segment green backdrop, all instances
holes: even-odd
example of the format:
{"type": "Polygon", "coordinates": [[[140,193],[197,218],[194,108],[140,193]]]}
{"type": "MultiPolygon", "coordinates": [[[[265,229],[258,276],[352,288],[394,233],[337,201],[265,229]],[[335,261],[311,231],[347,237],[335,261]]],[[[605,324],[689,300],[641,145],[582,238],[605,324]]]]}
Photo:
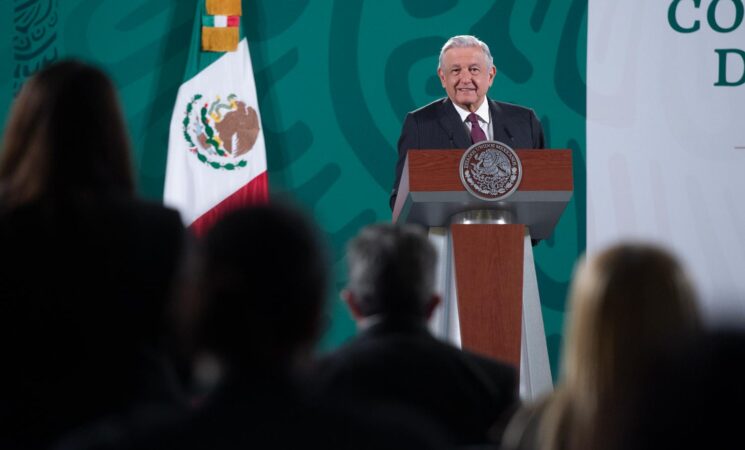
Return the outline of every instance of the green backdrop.
{"type": "MultiPolygon", "coordinates": [[[[405,113],[444,95],[435,71],[440,46],[453,34],[475,34],[491,46],[498,72],[490,97],[533,107],[543,122],[550,147],[574,149],[575,194],[553,237],[536,247],[536,261],[550,356],[556,374],[567,286],[574,262],[585,246],[585,77],[587,0],[315,0],[243,0],[243,22],[249,41],[265,131],[271,190],[291,194],[311,212],[327,234],[333,250],[335,288],[330,296],[329,327],[321,346],[331,349],[354,333],[353,324],[335,293],[345,282],[343,251],[346,241],[367,223],[390,220],[388,197],[394,175],[397,140],[405,113]]],[[[139,188],[143,195],[157,200],[162,195],[169,123],[177,89],[183,77],[196,0],[0,0],[0,119],[4,123],[14,95],[27,76],[51,60],[73,56],[98,63],[110,73],[119,89],[134,146],[139,188]]]]}

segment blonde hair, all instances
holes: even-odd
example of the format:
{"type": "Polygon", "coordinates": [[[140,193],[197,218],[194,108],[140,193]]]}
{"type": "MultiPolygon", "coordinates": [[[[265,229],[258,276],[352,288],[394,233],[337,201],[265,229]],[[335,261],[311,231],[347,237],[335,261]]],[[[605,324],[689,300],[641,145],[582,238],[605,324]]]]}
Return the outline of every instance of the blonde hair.
{"type": "Polygon", "coordinates": [[[564,351],[562,381],[546,409],[540,428],[542,448],[608,448],[621,437],[614,427],[630,394],[636,390],[641,375],[651,359],[665,349],[694,335],[700,327],[692,285],[675,257],[661,248],[646,244],[627,243],[611,247],[581,262],[574,278],[570,296],[570,312],[564,351]]]}

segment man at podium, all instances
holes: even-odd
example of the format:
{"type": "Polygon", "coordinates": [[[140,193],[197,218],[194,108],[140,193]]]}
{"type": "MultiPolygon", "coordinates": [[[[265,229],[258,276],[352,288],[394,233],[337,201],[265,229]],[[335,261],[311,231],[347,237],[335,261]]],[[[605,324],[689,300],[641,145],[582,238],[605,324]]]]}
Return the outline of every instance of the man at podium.
{"type": "Polygon", "coordinates": [[[517,105],[487,99],[486,94],[496,74],[493,58],[486,43],[471,35],[461,35],[450,38],[441,49],[437,72],[447,96],[407,114],[398,143],[398,157],[395,182],[390,197],[390,206],[393,210],[407,151],[411,149],[444,149],[467,148],[474,143],[486,140],[494,140],[502,142],[513,148],[544,148],[544,136],[541,124],[533,110],[517,105]]]}

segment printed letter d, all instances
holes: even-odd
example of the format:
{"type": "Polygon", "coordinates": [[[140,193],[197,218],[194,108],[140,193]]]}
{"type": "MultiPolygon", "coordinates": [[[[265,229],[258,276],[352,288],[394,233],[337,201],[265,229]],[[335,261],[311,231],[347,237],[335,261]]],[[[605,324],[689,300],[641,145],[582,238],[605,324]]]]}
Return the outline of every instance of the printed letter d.
{"type": "Polygon", "coordinates": [[[745,52],[739,49],[715,49],[715,51],[719,57],[719,75],[718,80],[713,86],[738,86],[745,83],[745,52]],[[739,57],[741,61],[741,73],[740,78],[736,81],[731,81],[727,79],[727,65],[729,61],[731,64],[730,55],[733,59],[739,57]]]}

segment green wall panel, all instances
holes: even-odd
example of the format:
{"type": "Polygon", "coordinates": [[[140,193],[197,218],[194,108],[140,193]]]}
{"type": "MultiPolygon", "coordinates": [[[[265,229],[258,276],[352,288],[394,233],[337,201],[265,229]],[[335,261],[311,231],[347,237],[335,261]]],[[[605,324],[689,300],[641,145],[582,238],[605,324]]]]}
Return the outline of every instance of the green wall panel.
{"type": "MultiPolygon", "coordinates": [[[[559,352],[567,286],[574,262],[585,246],[585,72],[587,0],[500,0],[489,2],[473,0],[283,0],[243,1],[243,25],[249,38],[266,139],[271,189],[295,197],[313,214],[327,234],[333,253],[335,288],[330,298],[329,325],[321,346],[332,348],[354,333],[353,325],[335,292],[344,285],[343,249],[346,241],[368,222],[391,220],[388,202],[396,156],[395,146],[405,113],[444,95],[435,73],[439,48],[450,35],[476,34],[491,46],[498,72],[490,97],[533,107],[544,123],[551,148],[573,148],[575,159],[575,196],[556,229],[555,236],[536,247],[536,258],[551,359],[555,369],[559,352]]],[[[157,200],[162,194],[170,112],[183,76],[196,0],[1,0],[0,5],[0,119],[4,124],[13,95],[26,77],[47,61],[72,56],[95,62],[109,71],[119,89],[133,141],[140,193],[157,200]]]]}

